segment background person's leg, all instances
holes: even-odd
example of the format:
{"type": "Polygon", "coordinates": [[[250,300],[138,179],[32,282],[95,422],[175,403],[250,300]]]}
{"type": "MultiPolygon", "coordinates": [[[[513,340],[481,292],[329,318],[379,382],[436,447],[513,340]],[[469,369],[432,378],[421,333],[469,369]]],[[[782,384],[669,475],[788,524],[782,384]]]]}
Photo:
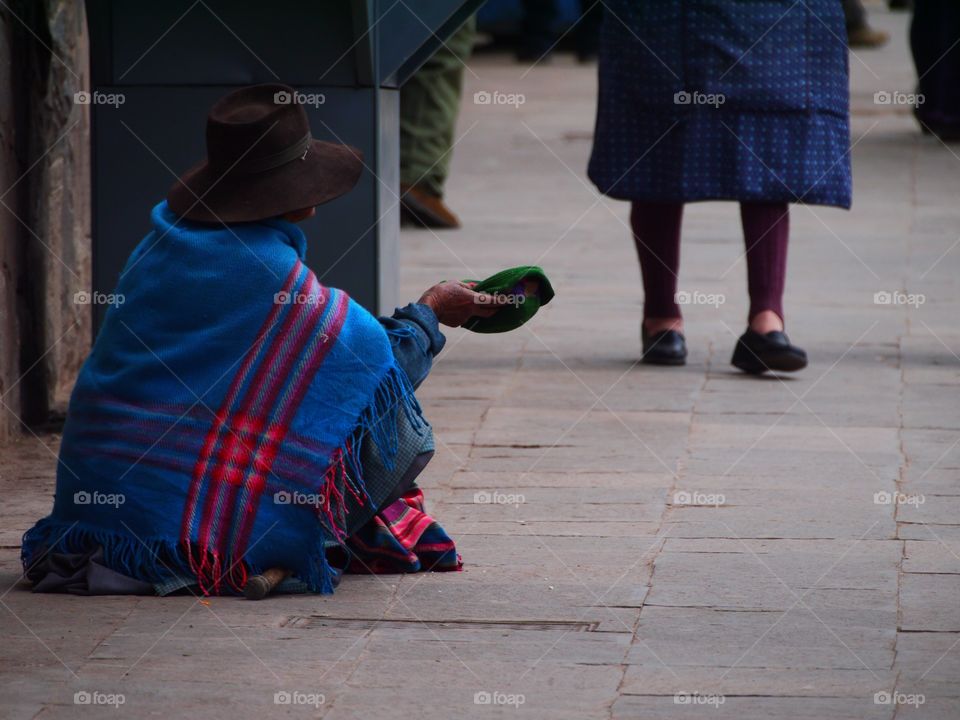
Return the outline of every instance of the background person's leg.
{"type": "Polygon", "coordinates": [[[603,18],[603,0],[580,0],[580,8],[581,16],[575,30],[575,40],[578,58],[582,62],[590,61],[597,57],[599,50],[599,43],[600,29],[603,18]]]}
{"type": "Polygon", "coordinates": [[[676,297],[680,257],[680,239],[683,210],[683,203],[656,203],[633,201],[631,211],[631,226],[640,264],[644,291],[644,322],[651,333],[677,325],[682,316],[676,297]]]}
{"type": "Polygon", "coordinates": [[[656,365],[684,365],[687,354],[685,340],[682,333],[683,323],[676,295],[679,269],[680,239],[683,209],[683,203],[653,203],[634,201],[631,210],[631,224],[640,263],[644,289],[644,318],[641,325],[642,359],[644,363],[656,365]]]}
{"type": "Polygon", "coordinates": [[[867,14],[861,0],[842,0],[846,23],[848,29],[867,26],[867,14]]]}
{"type": "Polygon", "coordinates": [[[523,16],[517,56],[518,60],[537,62],[543,61],[550,53],[556,41],[554,27],[557,17],[557,10],[555,0],[524,0],[522,4],[523,10],[523,16]]]}
{"type": "Polygon", "coordinates": [[[789,229],[789,207],[787,203],[741,203],[741,217],[745,242],[750,306],[748,320],[752,323],[763,311],[772,311],[780,321],[780,327],[754,328],[759,332],[782,328],[783,312],[782,303],[785,283],[789,229]]]}
{"type": "Polygon", "coordinates": [[[845,17],[849,47],[873,48],[883,46],[889,39],[889,34],[884,31],[872,28],[869,24],[866,10],[861,0],[842,0],[845,17]]]}
{"type": "Polygon", "coordinates": [[[924,132],[933,132],[945,141],[960,141],[960,41],[960,4],[953,0],[925,0],[916,6],[910,29],[910,43],[918,78],[918,91],[924,99],[915,109],[915,114],[924,132]]]}
{"type": "Polygon", "coordinates": [[[747,373],[760,374],[769,370],[789,372],[800,370],[808,365],[805,350],[791,344],[784,331],[782,301],[784,292],[789,232],[789,207],[787,203],[741,203],[741,215],[745,243],[750,305],[748,329],[738,340],[730,363],[747,373]]]}
{"type": "Polygon", "coordinates": [[[400,89],[400,178],[404,210],[420,223],[433,227],[458,227],[459,221],[441,201],[448,173],[462,92],[464,64],[470,57],[475,37],[475,18],[471,17],[400,89]]]}

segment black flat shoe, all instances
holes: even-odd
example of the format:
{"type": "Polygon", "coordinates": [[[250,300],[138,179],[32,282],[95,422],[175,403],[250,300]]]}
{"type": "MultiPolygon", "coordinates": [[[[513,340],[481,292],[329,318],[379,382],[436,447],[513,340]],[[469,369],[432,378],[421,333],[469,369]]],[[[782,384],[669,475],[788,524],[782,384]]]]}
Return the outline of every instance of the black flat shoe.
{"type": "Polygon", "coordinates": [[[773,331],[762,335],[748,328],[738,341],[730,363],[749,374],[760,374],[769,370],[788,372],[797,371],[807,366],[807,356],[804,350],[791,344],[786,334],[780,331],[773,331]]]}
{"type": "Polygon", "coordinates": [[[687,353],[684,335],[675,330],[664,330],[650,335],[643,325],[641,331],[643,353],[642,354],[642,362],[655,365],[669,365],[676,366],[685,364],[687,353]]]}

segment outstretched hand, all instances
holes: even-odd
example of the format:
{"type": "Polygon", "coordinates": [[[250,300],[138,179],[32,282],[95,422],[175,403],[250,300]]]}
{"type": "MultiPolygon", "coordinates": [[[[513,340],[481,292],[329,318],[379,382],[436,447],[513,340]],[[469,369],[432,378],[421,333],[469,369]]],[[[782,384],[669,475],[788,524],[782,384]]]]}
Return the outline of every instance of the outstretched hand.
{"type": "Polygon", "coordinates": [[[428,306],[434,311],[440,323],[452,327],[459,327],[473,317],[490,317],[502,306],[510,303],[510,299],[504,296],[476,292],[472,289],[477,283],[443,282],[428,289],[418,301],[428,306]]]}

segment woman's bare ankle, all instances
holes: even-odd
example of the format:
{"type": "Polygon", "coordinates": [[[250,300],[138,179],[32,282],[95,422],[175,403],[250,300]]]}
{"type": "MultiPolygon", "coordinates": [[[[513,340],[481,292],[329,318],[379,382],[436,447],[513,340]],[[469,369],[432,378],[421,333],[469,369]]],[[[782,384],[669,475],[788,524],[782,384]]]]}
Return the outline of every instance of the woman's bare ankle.
{"type": "Polygon", "coordinates": [[[750,329],[760,334],[766,334],[770,332],[784,330],[784,324],[781,317],[771,310],[764,310],[754,316],[750,319],[749,324],[750,329]]]}
{"type": "Polygon", "coordinates": [[[676,330],[677,332],[684,333],[683,318],[673,317],[671,318],[648,318],[644,319],[643,324],[648,334],[652,335],[667,330],[676,330]]]}

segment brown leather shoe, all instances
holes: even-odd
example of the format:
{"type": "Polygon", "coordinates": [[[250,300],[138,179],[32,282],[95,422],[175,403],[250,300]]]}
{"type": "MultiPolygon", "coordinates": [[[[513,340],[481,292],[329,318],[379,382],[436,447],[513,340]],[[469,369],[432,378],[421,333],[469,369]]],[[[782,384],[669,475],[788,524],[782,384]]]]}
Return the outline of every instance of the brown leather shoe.
{"type": "Polygon", "coordinates": [[[886,44],[889,39],[889,34],[884,31],[875,29],[865,25],[857,28],[852,28],[848,30],[848,46],[858,48],[877,48],[886,44]]]}
{"type": "Polygon", "coordinates": [[[409,220],[423,227],[442,229],[460,228],[460,222],[457,216],[446,206],[441,197],[435,195],[421,188],[401,185],[401,203],[403,219],[409,220]]]}

